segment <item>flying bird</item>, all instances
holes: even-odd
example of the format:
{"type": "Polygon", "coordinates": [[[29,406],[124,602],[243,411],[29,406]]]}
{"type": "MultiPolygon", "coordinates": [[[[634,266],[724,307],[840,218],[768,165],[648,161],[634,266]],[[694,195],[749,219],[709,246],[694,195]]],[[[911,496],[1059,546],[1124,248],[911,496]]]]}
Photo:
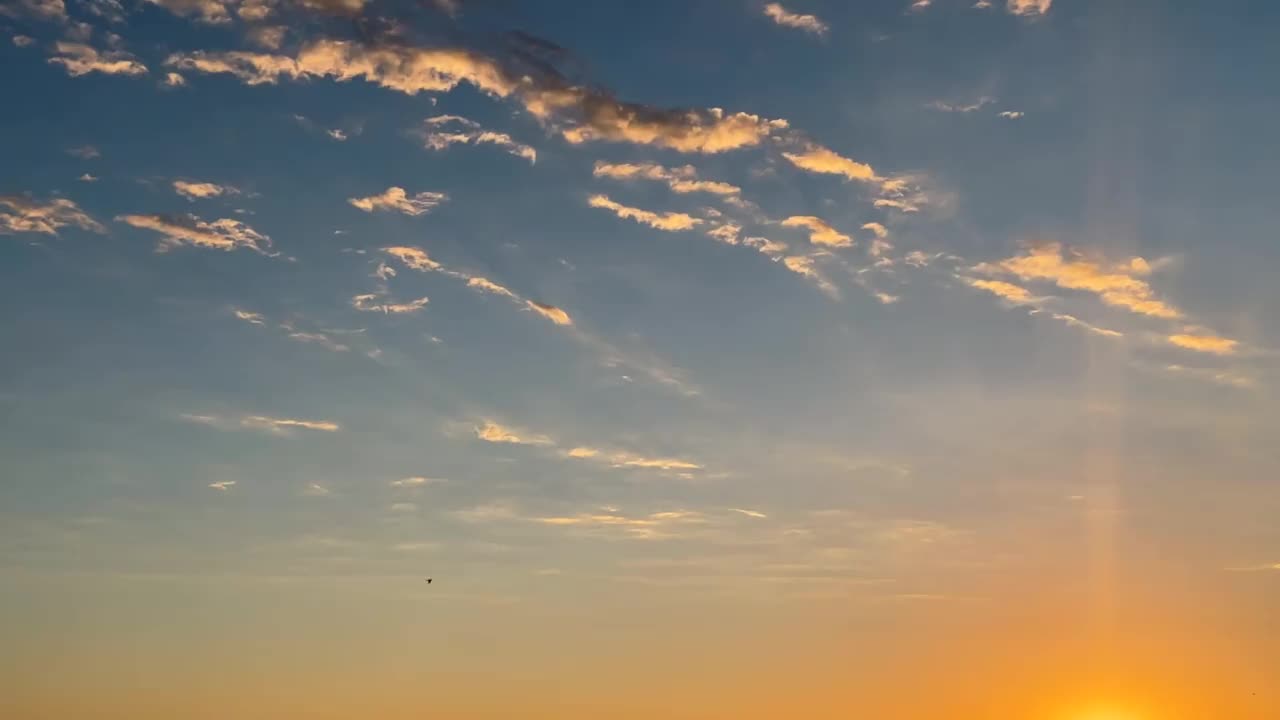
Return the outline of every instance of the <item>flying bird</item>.
{"type": "Polygon", "coordinates": [[[426,578],[426,582],[427,584],[431,584],[432,582],[432,578],[426,578]]]}

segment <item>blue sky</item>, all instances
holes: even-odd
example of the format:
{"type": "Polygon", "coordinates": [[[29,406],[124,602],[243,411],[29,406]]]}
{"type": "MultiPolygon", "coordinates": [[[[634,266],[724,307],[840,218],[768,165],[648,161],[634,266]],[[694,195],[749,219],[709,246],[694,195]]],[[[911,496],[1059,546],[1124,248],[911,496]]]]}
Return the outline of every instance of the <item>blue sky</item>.
{"type": "MultiPolygon", "coordinates": [[[[377,579],[356,607],[407,597],[404,583],[435,574],[444,586],[430,600],[484,636],[475,608],[527,606],[532,614],[570,611],[577,596],[608,597],[642,615],[631,588],[656,588],[694,624],[742,609],[738,592],[763,579],[771,614],[844,599],[879,608],[819,611],[851,622],[928,598],[956,613],[1017,586],[1022,608],[1048,573],[1132,599],[1176,575],[1221,588],[1224,610],[1276,599],[1279,556],[1275,388],[1279,342],[1273,126],[1280,107],[1266,69],[1280,65],[1273,7],[1057,0],[580,3],[162,0],[20,0],[0,7],[0,94],[0,371],[0,571],[19,589],[0,596],[0,608],[32,618],[65,587],[159,577],[143,604],[163,614],[212,577],[227,600],[267,624],[266,583],[377,579]]],[[[1241,653],[1259,665],[1280,649],[1261,641],[1241,653]]],[[[84,663],[102,648],[87,640],[67,651],[84,663]]]]}

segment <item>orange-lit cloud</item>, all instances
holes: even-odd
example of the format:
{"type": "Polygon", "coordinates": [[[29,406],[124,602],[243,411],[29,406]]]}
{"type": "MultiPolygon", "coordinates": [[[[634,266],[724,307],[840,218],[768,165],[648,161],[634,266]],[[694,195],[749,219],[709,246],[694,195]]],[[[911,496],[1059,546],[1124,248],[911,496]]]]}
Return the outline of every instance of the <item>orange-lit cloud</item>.
{"type": "Polygon", "coordinates": [[[429,257],[425,251],[419,248],[404,246],[394,246],[381,249],[386,253],[399,260],[412,270],[425,271],[441,270],[441,265],[429,257]]]}
{"type": "Polygon", "coordinates": [[[17,196],[0,196],[0,229],[0,234],[37,233],[57,236],[59,228],[70,226],[97,233],[105,233],[105,228],[81,209],[75,202],[66,198],[55,198],[43,203],[29,197],[17,196]]]}
{"type": "Polygon", "coordinates": [[[204,199],[218,197],[227,194],[238,194],[239,190],[235,187],[221,185],[214,183],[176,180],[171,184],[176,193],[188,199],[204,199]]]}
{"type": "Polygon", "coordinates": [[[573,324],[572,320],[568,314],[561,308],[551,305],[531,300],[526,300],[525,303],[529,309],[550,320],[557,325],[565,326],[569,326],[573,324]]]}
{"type": "Polygon", "coordinates": [[[166,251],[183,245],[228,251],[244,248],[267,255],[272,242],[268,236],[237,220],[225,218],[207,222],[194,215],[130,215],[118,216],[116,220],[138,228],[150,230],[163,235],[158,250],[166,251]]]}
{"type": "Polygon", "coordinates": [[[592,207],[610,210],[620,218],[631,219],[659,230],[670,232],[689,230],[702,221],[687,214],[670,212],[664,213],[657,213],[627,206],[615,202],[606,196],[597,194],[590,197],[587,203],[592,207]]]}
{"type": "Polygon", "coordinates": [[[1024,16],[1042,15],[1048,12],[1053,0],[1007,0],[1007,10],[1011,13],[1024,16]]]}
{"type": "Polygon", "coordinates": [[[485,420],[473,429],[478,438],[487,442],[526,445],[553,445],[554,441],[548,436],[529,432],[521,429],[508,427],[491,420],[485,420]]]}
{"type": "Polygon", "coordinates": [[[817,217],[811,216],[792,216],[782,220],[781,225],[785,227],[800,227],[808,230],[810,242],[816,245],[837,248],[851,247],[854,243],[851,237],[836,230],[825,221],[817,217]]]}
{"type": "Polygon", "coordinates": [[[870,165],[846,158],[827,148],[814,144],[810,144],[799,152],[782,152],[783,156],[796,167],[813,173],[842,175],[850,180],[869,182],[879,182],[883,180],[870,165]]]}
{"type": "Polygon", "coordinates": [[[1035,300],[1031,293],[1023,287],[1002,281],[979,279],[965,279],[967,283],[973,287],[987,291],[1013,303],[1022,304],[1031,302],[1035,300]]]}
{"type": "Polygon", "coordinates": [[[352,306],[358,310],[368,312],[381,312],[385,314],[404,314],[416,312],[426,307],[429,301],[427,297],[419,298],[406,303],[397,303],[385,302],[380,294],[363,294],[352,297],[352,306]]]}
{"type": "Polygon", "coordinates": [[[1143,278],[1151,274],[1151,266],[1142,257],[1135,257],[1122,263],[1108,263],[1087,258],[1076,252],[1066,253],[1060,243],[1045,243],[1031,247],[1023,254],[993,263],[983,263],[975,269],[986,274],[1009,274],[1024,280],[1039,280],[1052,282],[1061,288],[1094,293],[1106,304],[1127,309],[1135,313],[1159,318],[1174,319],[1182,316],[1181,311],[1156,297],[1150,286],[1143,278]]]}
{"type": "Polygon", "coordinates": [[[594,165],[593,176],[621,180],[641,179],[662,182],[668,185],[672,191],[682,194],[702,192],[725,196],[737,195],[742,191],[739,187],[723,182],[700,180],[694,167],[690,165],[670,168],[651,163],[630,164],[624,163],[618,164],[599,161],[594,165]]]}
{"type": "Polygon", "coordinates": [[[1231,355],[1236,353],[1239,345],[1238,341],[1210,334],[1194,334],[1184,333],[1168,335],[1167,341],[1174,346],[1199,352],[1221,355],[1231,355]]]}
{"type": "Polygon", "coordinates": [[[295,430],[303,430],[333,432],[340,430],[340,426],[336,423],[329,421],[283,418],[255,415],[244,416],[236,420],[214,415],[183,414],[179,416],[184,421],[226,430],[237,428],[256,430],[278,435],[286,435],[295,430]]]}
{"type": "Polygon", "coordinates": [[[384,211],[395,211],[412,216],[418,216],[427,213],[448,199],[447,194],[427,191],[419,192],[411,196],[401,187],[391,186],[381,193],[373,196],[348,199],[349,204],[365,212],[384,211]]]}
{"type": "Polygon", "coordinates": [[[420,135],[426,148],[439,151],[456,144],[487,144],[496,146],[511,154],[527,159],[532,163],[536,162],[537,151],[530,146],[515,141],[507,134],[485,130],[473,121],[463,117],[451,115],[441,115],[425,119],[420,135]]]}
{"type": "Polygon", "coordinates": [[[63,66],[71,77],[77,77],[92,73],[133,76],[145,74],[149,71],[146,66],[129,53],[117,50],[101,52],[86,44],[60,41],[54,45],[58,54],[48,59],[49,63],[63,66]]]}

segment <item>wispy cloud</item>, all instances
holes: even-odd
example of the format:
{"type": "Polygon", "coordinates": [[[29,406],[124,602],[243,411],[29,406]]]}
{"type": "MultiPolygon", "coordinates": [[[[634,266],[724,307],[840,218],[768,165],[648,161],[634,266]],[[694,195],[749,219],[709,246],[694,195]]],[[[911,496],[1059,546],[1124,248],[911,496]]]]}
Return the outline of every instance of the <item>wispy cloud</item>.
{"type": "Polygon", "coordinates": [[[181,74],[173,72],[169,72],[164,75],[162,83],[165,87],[174,88],[186,86],[186,80],[181,74]]]}
{"type": "Polygon", "coordinates": [[[231,480],[225,480],[223,481],[217,481],[208,484],[208,487],[220,491],[226,491],[237,484],[237,481],[231,480]]]}
{"type": "Polygon", "coordinates": [[[564,458],[597,461],[616,468],[654,469],[668,471],[690,471],[703,469],[702,465],[681,458],[659,457],[650,457],[624,451],[612,450],[583,446],[577,446],[561,452],[564,458]]]}
{"type": "Polygon", "coordinates": [[[764,14],[776,24],[782,26],[799,29],[821,36],[826,35],[829,30],[828,25],[814,15],[792,13],[778,3],[770,3],[764,6],[764,14]]]}
{"type": "Polygon", "coordinates": [[[180,180],[176,180],[171,184],[175,192],[189,200],[214,198],[226,195],[239,194],[239,189],[229,185],[221,185],[214,183],[180,180]]]}
{"type": "Polygon", "coordinates": [[[261,326],[265,325],[266,319],[262,314],[236,308],[232,310],[235,317],[248,323],[261,326]]]}
{"type": "Polygon", "coordinates": [[[299,331],[286,324],[281,326],[286,330],[288,338],[296,342],[310,344],[314,344],[334,352],[347,352],[351,349],[348,345],[335,341],[328,335],[321,332],[299,331]]]}
{"type": "Polygon", "coordinates": [[[562,309],[553,305],[531,300],[525,300],[526,307],[536,313],[550,320],[557,325],[564,326],[569,326],[573,324],[571,317],[562,309]]]}
{"type": "Polygon", "coordinates": [[[95,159],[101,157],[100,151],[95,147],[91,145],[83,145],[66,149],[67,154],[86,160],[91,159],[95,159]]]}
{"type": "Polygon", "coordinates": [[[391,481],[389,484],[393,487],[402,488],[415,488],[447,482],[443,479],[420,476],[412,476],[391,481]]]}
{"type": "Polygon", "coordinates": [[[973,268],[979,272],[990,275],[1008,274],[1024,280],[1038,280],[1051,282],[1062,288],[1095,293],[1105,304],[1123,308],[1135,313],[1159,318],[1174,319],[1181,317],[1183,312],[1168,303],[1155,297],[1154,291],[1145,279],[1152,271],[1150,264],[1140,256],[1121,262],[1109,262],[1085,257],[1081,252],[1065,251],[1060,243],[1043,243],[1029,248],[1026,253],[993,263],[984,263],[973,268]]]}
{"type": "Polygon", "coordinates": [[[1257,379],[1250,375],[1235,370],[1214,368],[1190,367],[1178,364],[1168,364],[1154,367],[1138,365],[1140,369],[1162,372],[1166,374],[1238,389],[1251,389],[1256,387],[1258,383],[1257,379]]]}
{"type": "Polygon", "coordinates": [[[626,163],[617,164],[599,161],[594,165],[593,176],[621,180],[641,179],[666,183],[673,192],[684,194],[704,192],[724,196],[737,196],[742,188],[723,182],[700,180],[694,167],[690,165],[671,168],[651,163],[630,164],[626,163]]]}
{"type": "Polygon", "coordinates": [[[268,236],[237,220],[224,218],[207,222],[194,215],[184,214],[180,215],[125,215],[114,218],[119,222],[158,233],[162,236],[158,249],[163,252],[182,246],[189,246],[228,251],[244,248],[266,255],[274,255],[279,253],[270,253],[271,241],[268,236]]]}
{"type": "Polygon", "coordinates": [[[29,47],[35,43],[35,39],[29,36],[19,34],[12,37],[12,43],[17,47],[29,47]]]}
{"type": "Polygon", "coordinates": [[[0,5],[0,16],[15,17],[27,16],[49,21],[58,21],[65,22],[68,18],[64,0],[13,0],[13,2],[0,5]]]}
{"type": "Polygon", "coordinates": [[[77,77],[92,73],[133,76],[147,74],[148,68],[135,57],[127,52],[116,50],[101,52],[88,45],[81,43],[59,41],[55,43],[56,55],[48,59],[49,63],[63,66],[71,77],[77,77]]]}
{"type": "MultiPolygon", "coordinates": [[[[1121,332],[1097,326],[1069,314],[1061,313],[1049,313],[1050,317],[1064,322],[1070,326],[1082,329],[1099,336],[1113,338],[1120,338],[1125,335],[1121,332]]],[[[1041,311],[1036,310],[1032,310],[1033,315],[1041,311]]]]}
{"type": "Polygon", "coordinates": [[[452,115],[441,115],[425,119],[420,135],[425,148],[438,151],[447,149],[454,144],[493,145],[502,149],[508,153],[529,160],[531,164],[536,162],[537,154],[533,147],[513,140],[510,135],[483,129],[475,122],[463,117],[452,115]]]}
{"type": "Polygon", "coordinates": [[[352,297],[352,305],[355,309],[366,312],[381,312],[385,314],[404,314],[416,312],[426,307],[429,301],[427,297],[420,298],[404,303],[386,302],[384,297],[378,294],[363,294],[352,297]]]}
{"type": "Polygon", "coordinates": [[[560,72],[526,64],[517,72],[508,69],[501,61],[471,50],[456,48],[423,48],[388,39],[366,44],[325,38],[303,45],[295,55],[243,52],[201,52],[173,54],[164,63],[171,67],[205,73],[228,73],[251,85],[275,83],[283,79],[329,78],[343,82],[359,78],[394,91],[412,95],[424,92],[447,92],[464,82],[491,96],[516,99],[528,112],[543,122],[552,122],[566,141],[576,144],[592,141],[623,142],[667,148],[682,152],[717,153],[758,145],[772,133],[788,127],[784,120],[770,120],[746,113],[727,113],[720,108],[669,110],[622,102],[600,88],[569,84],[560,72]]]}
{"type": "MultiPolygon", "coordinates": [[[[558,325],[569,326],[573,324],[569,314],[556,306],[524,298],[507,288],[486,278],[447,268],[433,259],[422,249],[409,246],[384,247],[382,251],[399,260],[411,269],[423,272],[436,272],[464,281],[468,287],[482,293],[496,295],[506,298],[515,304],[534,312],[558,325]]],[[[385,271],[380,268],[376,274],[386,276],[389,269],[394,275],[394,270],[388,267],[385,271]]]]}
{"type": "Polygon", "coordinates": [[[1026,114],[1022,111],[1001,111],[998,115],[1002,118],[1014,120],[1023,118],[1026,114]]]}
{"type": "Polygon", "coordinates": [[[759,519],[763,519],[768,518],[766,514],[758,511],[739,508],[729,508],[729,512],[737,513],[749,517],[759,519]]]}
{"type": "Polygon", "coordinates": [[[811,244],[834,248],[845,248],[853,246],[853,240],[850,236],[840,232],[820,218],[813,216],[792,216],[785,219],[780,223],[784,227],[795,227],[807,229],[811,244]]]}
{"type": "Polygon", "coordinates": [[[46,202],[41,202],[30,197],[20,196],[0,196],[0,234],[37,233],[57,236],[60,228],[71,226],[97,233],[105,233],[105,228],[81,209],[73,200],[62,198],[54,198],[46,202]]]}
{"type": "Polygon", "coordinates": [[[304,495],[312,497],[327,497],[332,495],[332,491],[328,488],[315,482],[308,484],[303,490],[304,495]]]}
{"type": "Polygon", "coordinates": [[[612,200],[604,195],[597,194],[590,197],[588,203],[590,207],[605,209],[611,211],[620,218],[631,219],[659,230],[670,232],[683,231],[691,229],[703,221],[687,214],[674,212],[658,213],[623,205],[612,200]]]}
{"type": "Polygon", "coordinates": [[[279,418],[257,415],[246,415],[237,419],[214,415],[206,415],[185,413],[178,416],[184,421],[226,430],[239,428],[260,431],[278,435],[287,435],[296,430],[303,430],[333,432],[340,430],[340,426],[334,422],[302,419],[279,418]]]}
{"type": "Polygon", "coordinates": [[[77,178],[78,181],[89,183],[96,182],[100,179],[98,177],[86,172],[77,178]]]}
{"type": "Polygon", "coordinates": [[[987,96],[982,96],[975,101],[968,103],[950,103],[943,101],[934,101],[928,104],[929,108],[940,111],[945,112],[961,113],[965,114],[974,112],[996,101],[995,99],[987,96]]]}
{"type": "Polygon", "coordinates": [[[1238,351],[1239,341],[1211,334],[1198,333],[1194,334],[1188,333],[1180,333],[1167,336],[1167,341],[1174,346],[1199,352],[1221,355],[1233,355],[1238,351]]]}
{"type": "Polygon", "coordinates": [[[1014,304],[1025,304],[1033,302],[1037,299],[1027,289],[1017,285],[1003,281],[971,278],[965,278],[965,282],[973,287],[984,290],[1014,304]]]}
{"type": "Polygon", "coordinates": [[[487,442],[526,445],[553,445],[554,441],[550,437],[518,428],[508,427],[491,420],[484,420],[478,425],[474,427],[476,437],[487,442]]]}
{"type": "Polygon", "coordinates": [[[418,216],[427,213],[448,199],[447,194],[427,191],[419,192],[411,196],[401,187],[393,186],[379,194],[366,197],[349,198],[348,202],[353,206],[366,212],[383,211],[397,211],[410,216],[418,216]]]}
{"type": "Polygon", "coordinates": [[[814,173],[840,175],[850,180],[866,182],[879,182],[884,181],[870,165],[846,158],[827,148],[816,144],[809,143],[798,152],[782,152],[783,156],[795,167],[814,173]]]}

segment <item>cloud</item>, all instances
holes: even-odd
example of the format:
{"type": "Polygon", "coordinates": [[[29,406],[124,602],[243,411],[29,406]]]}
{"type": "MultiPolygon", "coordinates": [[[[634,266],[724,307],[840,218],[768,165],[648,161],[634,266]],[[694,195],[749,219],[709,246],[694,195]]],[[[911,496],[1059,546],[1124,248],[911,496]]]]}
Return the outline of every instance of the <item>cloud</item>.
{"type": "Polygon", "coordinates": [[[344,131],[340,129],[331,129],[326,131],[326,134],[331,138],[337,141],[342,142],[346,141],[348,137],[344,131]]]}
{"type": "Polygon", "coordinates": [[[1024,117],[1025,113],[1021,111],[1003,111],[998,114],[1000,117],[1013,120],[1014,119],[1020,119],[1024,117]]]}
{"type": "MultiPolygon", "coordinates": [[[[486,292],[514,299],[518,299],[517,295],[505,287],[482,277],[472,276],[467,279],[467,286],[476,289],[486,292]]],[[[567,322],[565,324],[571,324],[567,322]]]]}
{"type": "Polygon", "coordinates": [[[233,309],[233,313],[235,317],[248,323],[262,326],[265,325],[266,318],[261,314],[254,312],[247,311],[239,309],[233,309]]]}
{"type": "Polygon", "coordinates": [[[920,206],[914,201],[898,197],[890,197],[888,198],[878,198],[873,201],[873,205],[878,208],[888,208],[898,210],[905,213],[912,213],[920,211],[920,206]]]}
{"type": "Polygon", "coordinates": [[[234,0],[144,0],[147,2],[162,7],[176,15],[194,18],[198,21],[209,24],[221,24],[230,22],[231,18],[227,6],[234,4],[234,0]]]}
{"type": "Polygon", "coordinates": [[[383,211],[397,211],[410,216],[418,216],[429,212],[437,206],[448,200],[448,196],[443,193],[424,191],[410,197],[403,188],[392,186],[380,194],[361,198],[349,198],[348,202],[355,207],[366,212],[383,211]]]}
{"type": "Polygon", "coordinates": [[[787,256],[782,259],[783,264],[787,269],[812,281],[824,292],[834,298],[838,297],[838,289],[824,277],[816,268],[813,258],[808,256],[787,256]]]}
{"type": "Polygon", "coordinates": [[[226,491],[237,484],[237,481],[231,480],[226,480],[224,481],[217,481],[208,484],[208,487],[220,491],[226,491]]]}
{"type": "Polygon", "coordinates": [[[426,149],[441,151],[455,144],[490,144],[501,148],[510,154],[529,160],[531,164],[536,162],[537,154],[535,149],[512,139],[509,135],[482,129],[478,124],[466,118],[450,115],[443,115],[425,119],[420,135],[426,149]],[[461,126],[460,129],[446,130],[447,126],[461,126]]]}
{"type": "Polygon", "coordinates": [[[399,246],[382,248],[383,251],[399,260],[410,268],[421,272],[439,270],[443,267],[428,256],[426,252],[417,247],[399,246]]]}
{"type": "Polygon", "coordinates": [[[703,466],[697,463],[678,458],[660,457],[648,457],[625,451],[609,450],[580,446],[563,451],[561,455],[566,458],[599,461],[616,468],[653,469],[668,471],[677,470],[687,471],[702,470],[703,466]]]}
{"type": "Polygon", "coordinates": [[[309,483],[303,491],[303,494],[312,497],[326,497],[332,494],[331,490],[317,483],[309,483]]]}
{"type": "Polygon", "coordinates": [[[346,352],[350,350],[349,346],[335,341],[326,334],[317,332],[309,332],[297,331],[286,325],[282,327],[288,331],[287,337],[297,342],[312,344],[316,344],[324,348],[334,352],[346,352]]]}
{"type": "Polygon", "coordinates": [[[69,148],[66,151],[68,154],[85,160],[99,158],[101,155],[98,149],[90,145],[85,145],[69,148]]]}
{"type": "Polygon", "coordinates": [[[267,251],[271,246],[270,237],[237,220],[223,218],[208,223],[193,214],[178,215],[131,215],[117,216],[116,220],[138,228],[154,231],[162,235],[158,248],[161,252],[185,245],[227,251],[244,248],[266,255],[275,255],[267,251]]]}
{"type": "Polygon", "coordinates": [[[64,0],[17,0],[0,5],[0,16],[15,17],[27,16],[49,21],[57,21],[66,22],[68,18],[64,0]]]}
{"type": "Polygon", "coordinates": [[[509,428],[491,420],[485,420],[474,428],[477,438],[492,443],[499,443],[542,446],[553,445],[554,441],[547,436],[533,433],[517,428],[509,428]]]}
{"type": "Polygon", "coordinates": [[[1061,288],[1094,293],[1107,305],[1123,308],[1138,314],[1165,319],[1182,318],[1182,312],[1173,306],[1155,297],[1152,288],[1143,278],[1152,273],[1149,263],[1139,256],[1120,263],[1111,263],[1087,258],[1073,250],[1067,256],[1059,243],[1044,243],[1029,248],[1024,254],[993,263],[982,263],[974,269],[986,274],[1009,274],[1024,280],[1041,280],[1053,282],[1061,288]]]}
{"type": "Polygon", "coordinates": [[[776,25],[799,29],[821,36],[827,35],[829,28],[823,21],[813,15],[791,13],[778,3],[770,3],[764,6],[764,14],[773,20],[776,25]]]}
{"type": "Polygon", "coordinates": [[[274,434],[286,434],[291,431],[297,429],[328,432],[335,432],[341,429],[338,424],[328,421],[322,421],[282,418],[276,418],[264,416],[246,416],[240,420],[241,427],[258,430],[262,430],[274,434]]]}
{"type": "Polygon", "coordinates": [[[702,221],[687,214],[669,212],[661,214],[622,205],[612,200],[606,196],[597,194],[590,197],[588,203],[590,207],[606,209],[612,211],[620,218],[631,219],[659,230],[670,232],[689,230],[702,221]]]}
{"type": "Polygon", "coordinates": [[[590,141],[612,141],[654,146],[685,152],[716,153],[758,145],[773,132],[787,127],[786,121],[765,119],[748,113],[726,113],[720,108],[669,110],[619,101],[606,91],[568,84],[563,75],[528,51],[514,50],[512,63],[521,66],[513,69],[490,57],[467,49],[416,47],[385,39],[369,45],[325,38],[303,46],[294,56],[236,51],[175,54],[165,60],[165,65],[205,73],[229,73],[252,85],[308,78],[330,78],[341,83],[359,78],[397,92],[413,95],[423,92],[448,92],[464,82],[491,96],[517,99],[531,115],[557,129],[564,139],[574,145],[590,141]]]}
{"type": "Polygon", "coordinates": [[[747,509],[735,508],[729,508],[729,512],[732,512],[744,515],[748,517],[760,519],[768,518],[766,514],[756,511],[747,509]]]}
{"type": "MultiPolygon", "coordinates": [[[[1093,325],[1074,316],[1068,314],[1058,313],[1050,313],[1051,317],[1064,322],[1071,326],[1086,330],[1091,333],[1105,337],[1116,338],[1124,337],[1123,333],[1093,325]]],[[[1034,314],[1039,311],[1033,311],[1034,314]]]]}
{"type": "Polygon", "coordinates": [[[37,233],[57,236],[60,228],[70,226],[97,233],[105,233],[105,228],[81,209],[73,200],[62,198],[54,198],[45,203],[41,203],[33,198],[21,196],[0,196],[0,234],[37,233]]]}
{"type": "Polygon", "coordinates": [[[983,96],[973,103],[965,104],[954,104],[941,101],[934,101],[927,106],[932,109],[944,112],[966,113],[972,113],[994,102],[994,98],[983,96]]]}
{"type": "Polygon", "coordinates": [[[221,196],[225,194],[240,194],[236,187],[220,185],[213,183],[176,180],[171,184],[176,193],[190,200],[199,199],[206,199],[221,196]]]}
{"type": "Polygon", "coordinates": [[[814,144],[809,144],[799,153],[783,152],[783,156],[796,167],[813,173],[842,175],[850,180],[869,182],[881,182],[885,179],[879,176],[870,165],[855,161],[844,157],[827,148],[814,144]]]}
{"type": "Polygon", "coordinates": [[[394,512],[412,512],[418,509],[417,505],[413,503],[403,502],[397,502],[389,506],[389,509],[394,512]]]}
{"type": "Polygon", "coordinates": [[[681,194],[702,192],[725,196],[736,196],[741,192],[741,188],[727,183],[711,181],[698,180],[696,170],[692,165],[670,168],[651,163],[631,164],[616,164],[599,161],[594,165],[593,176],[620,180],[644,179],[666,183],[672,191],[681,194]]]}
{"type": "Polygon", "coordinates": [[[810,242],[816,245],[835,248],[844,248],[853,246],[853,241],[851,237],[836,230],[823,220],[813,216],[792,216],[785,219],[780,223],[784,227],[799,227],[808,229],[810,242]]]}
{"type": "Polygon", "coordinates": [[[1238,341],[1210,334],[1172,334],[1166,338],[1169,343],[1178,347],[1199,352],[1221,355],[1232,355],[1236,353],[1239,345],[1238,341]]]}
{"type": "Polygon", "coordinates": [[[403,488],[410,488],[423,487],[428,485],[444,483],[445,479],[422,477],[424,476],[413,476],[400,479],[394,480],[389,483],[392,487],[403,488]]]}
{"type": "Polygon", "coordinates": [[[406,303],[394,303],[378,302],[381,296],[377,294],[362,294],[352,297],[352,305],[355,309],[366,312],[381,312],[385,314],[404,314],[416,312],[426,307],[429,301],[426,296],[406,303]]]}
{"type": "Polygon", "coordinates": [[[973,287],[987,291],[1015,304],[1028,304],[1037,300],[1026,288],[1003,281],[966,278],[965,282],[973,287]]]}
{"type": "Polygon", "coordinates": [[[1007,11],[1013,14],[1024,16],[1041,15],[1046,14],[1049,10],[1053,0],[1007,0],[1007,11]]]}
{"type": "Polygon", "coordinates": [[[763,237],[753,236],[742,239],[742,244],[753,248],[766,255],[776,258],[786,253],[789,247],[784,243],[775,241],[763,237]]]}
{"type": "Polygon", "coordinates": [[[54,44],[58,55],[48,59],[48,63],[62,65],[70,76],[77,77],[96,72],[111,75],[121,75],[134,76],[148,73],[148,68],[129,53],[122,51],[109,51],[101,53],[90,46],[80,43],[60,41],[54,44]]]}
{"type": "Polygon", "coordinates": [[[96,182],[100,179],[98,177],[86,172],[81,175],[76,179],[82,182],[87,182],[89,183],[96,182]]]}
{"type": "Polygon", "coordinates": [[[870,231],[874,236],[868,249],[868,254],[873,257],[881,257],[894,247],[887,239],[889,233],[887,229],[883,224],[875,222],[869,222],[863,224],[860,228],[870,231]]]}
{"type": "MultiPolygon", "coordinates": [[[[1257,383],[1256,378],[1230,370],[1207,368],[1188,367],[1178,364],[1169,364],[1154,369],[1166,373],[1239,389],[1250,389],[1256,387],[1257,383]]],[[[1152,369],[1148,367],[1143,369],[1152,369]]]]}
{"type": "Polygon", "coordinates": [[[12,38],[12,43],[17,47],[27,47],[32,45],[35,43],[35,39],[29,36],[21,35],[14,35],[12,38]]]}
{"type": "Polygon", "coordinates": [[[547,318],[557,325],[564,326],[571,326],[573,323],[569,315],[562,309],[555,306],[531,300],[526,300],[525,303],[529,309],[547,318]]]}
{"type": "Polygon", "coordinates": [[[337,432],[341,427],[334,422],[283,418],[277,418],[255,415],[244,416],[235,421],[221,416],[192,414],[185,413],[178,416],[184,421],[225,430],[238,428],[256,430],[278,435],[286,435],[297,429],[328,432],[337,432]]]}

